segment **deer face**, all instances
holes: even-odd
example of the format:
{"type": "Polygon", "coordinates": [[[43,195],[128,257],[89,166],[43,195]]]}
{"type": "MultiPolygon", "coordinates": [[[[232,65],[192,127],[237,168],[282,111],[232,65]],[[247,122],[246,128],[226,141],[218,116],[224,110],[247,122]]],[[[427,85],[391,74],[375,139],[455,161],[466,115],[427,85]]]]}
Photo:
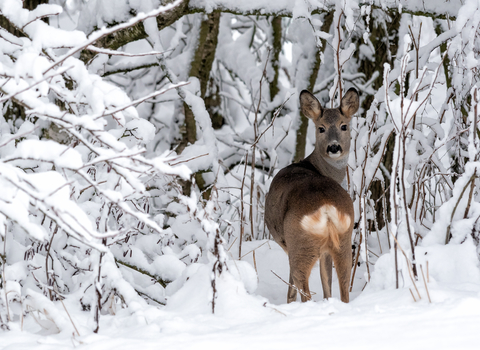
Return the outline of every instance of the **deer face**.
{"type": "Polygon", "coordinates": [[[358,110],[359,104],[359,99],[357,91],[351,87],[341,100],[340,107],[331,109],[327,108],[322,108],[318,100],[309,92],[305,90],[300,93],[300,106],[304,115],[311,119],[315,123],[316,129],[316,139],[315,152],[319,152],[322,158],[334,160],[339,160],[347,156],[349,152],[351,139],[349,126],[352,115],[358,110]]]}

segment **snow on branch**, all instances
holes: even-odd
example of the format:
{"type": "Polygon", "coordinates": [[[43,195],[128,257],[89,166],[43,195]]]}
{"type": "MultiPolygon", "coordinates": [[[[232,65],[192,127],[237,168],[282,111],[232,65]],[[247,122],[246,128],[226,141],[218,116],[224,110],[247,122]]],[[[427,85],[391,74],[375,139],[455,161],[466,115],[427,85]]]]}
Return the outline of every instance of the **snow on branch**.
{"type": "Polygon", "coordinates": [[[154,139],[155,127],[145,119],[139,118],[136,106],[187,84],[180,81],[131,100],[123,90],[88,70],[76,54],[102,37],[168,11],[180,3],[180,0],[146,13],[140,13],[130,20],[108,29],[103,28],[93,33],[87,38],[83,32],[68,31],[50,26],[40,19],[62,12],[60,7],[45,5],[31,12],[22,8],[22,1],[11,0],[0,3],[0,12],[20,34],[0,30],[0,102],[3,106],[0,121],[0,183],[4,189],[0,195],[0,219],[2,242],[13,244],[23,241],[28,242],[25,248],[25,260],[31,260],[32,271],[26,272],[34,285],[51,300],[61,298],[60,294],[83,287],[81,304],[86,308],[97,307],[104,308],[114,294],[128,305],[143,300],[123,278],[114,262],[111,246],[134,235],[155,235],[155,240],[170,235],[159,218],[154,217],[149,209],[150,193],[146,185],[154,179],[163,178],[166,184],[177,178],[189,179],[191,172],[185,164],[169,165],[178,159],[165,153],[146,156],[146,146],[154,139]],[[80,284],[70,282],[72,274],[82,275],[80,284]],[[33,271],[44,265],[46,275],[40,276],[33,271]],[[51,273],[56,263],[63,266],[62,272],[51,273]],[[93,285],[96,293],[84,294],[93,285]]]}
{"type": "MultiPolygon", "coordinates": [[[[189,0],[189,11],[204,11],[208,13],[214,11],[227,12],[240,15],[263,15],[267,16],[276,15],[290,17],[307,16],[333,10],[338,1],[332,0],[326,0],[322,1],[314,0],[299,0],[295,1],[285,0],[272,1],[266,0],[231,1],[229,0],[189,0]]],[[[463,5],[463,1],[459,0],[449,1],[450,0],[427,1],[390,0],[361,1],[355,0],[351,3],[357,3],[359,7],[364,6],[370,6],[384,10],[396,10],[417,15],[455,18],[459,8],[463,5]]]]}

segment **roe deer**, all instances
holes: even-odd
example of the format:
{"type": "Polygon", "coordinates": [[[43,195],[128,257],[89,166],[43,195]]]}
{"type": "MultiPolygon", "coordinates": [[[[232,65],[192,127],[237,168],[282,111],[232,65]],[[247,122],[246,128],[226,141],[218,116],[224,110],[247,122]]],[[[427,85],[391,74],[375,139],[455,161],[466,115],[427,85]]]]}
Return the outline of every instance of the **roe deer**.
{"type": "Polygon", "coordinates": [[[349,195],[341,185],[345,177],[351,138],[349,125],[352,116],[359,108],[359,97],[357,91],[352,87],[346,92],[338,108],[323,108],[318,100],[309,92],[305,90],[300,93],[300,107],[303,114],[314,122],[316,127],[316,141],[314,151],[306,158],[298,163],[291,164],[279,172],[272,181],[265,205],[265,220],[268,228],[275,241],[283,248],[288,255],[290,268],[290,277],[287,298],[288,303],[296,300],[297,289],[301,291],[301,301],[305,302],[311,299],[308,280],[315,261],[320,260],[320,274],[323,290],[324,298],[331,298],[332,274],[332,257],[336,269],[339,282],[341,298],[343,302],[349,303],[349,286],[352,263],[351,240],[354,218],[353,203],[349,195]]]}

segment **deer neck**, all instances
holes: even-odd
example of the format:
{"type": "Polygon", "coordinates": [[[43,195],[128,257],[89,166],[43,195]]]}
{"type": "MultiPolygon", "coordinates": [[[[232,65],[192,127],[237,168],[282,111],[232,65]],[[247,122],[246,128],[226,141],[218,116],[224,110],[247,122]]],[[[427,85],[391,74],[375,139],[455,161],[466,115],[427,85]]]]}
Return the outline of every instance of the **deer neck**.
{"type": "Polygon", "coordinates": [[[335,160],[328,157],[324,157],[318,152],[314,151],[304,160],[308,161],[323,175],[331,178],[341,185],[342,185],[346,175],[346,167],[348,163],[348,153],[340,159],[335,160]]]}

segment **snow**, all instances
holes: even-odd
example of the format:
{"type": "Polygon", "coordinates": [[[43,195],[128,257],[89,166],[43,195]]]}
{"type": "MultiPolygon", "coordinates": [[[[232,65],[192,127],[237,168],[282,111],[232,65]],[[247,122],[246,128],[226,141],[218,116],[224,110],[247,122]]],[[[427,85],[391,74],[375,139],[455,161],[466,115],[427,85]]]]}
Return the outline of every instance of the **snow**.
{"type": "Polygon", "coordinates": [[[34,159],[53,162],[57,166],[73,169],[77,169],[83,166],[81,155],[75,150],[50,140],[45,141],[33,140],[26,140],[21,142],[13,153],[9,158],[14,159],[19,158],[34,159]]]}
{"type": "MultiPolygon", "coordinates": [[[[199,79],[187,75],[203,13],[188,14],[171,26],[158,32],[155,17],[181,1],[161,7],[160,0],[68,0],[66,6],[42,5],[32,12],[23,9],[21,0],[0,0],[0,12],[27,35],[19,37],[0,29],[1,114],[0,119],[0,350],[7,349],[198,349],[273,349],[324,348],[331,349],[478,348],[477,334],[480,324],[479,205],[479,144],[475,134],[478,52],[479,1],[443,0],[434,1],[374,0],[359,8],[359,0],[190,0],[189,9],[223,10],[209,94],[222,99],[217,111],[226,118],[220,130],[213,127],[208,102],[201,97],[199,79]],[[327,39],[317,80],[311,83],[323,104],[335,104],[337,88],[355,86],[374,100],[369,110],[351,121],[354,139],[349,165],[349,189],[355,201],[357,266],[349,305],[339,301],[338,281],[333,275],[333,298],[323,301],[318,264],[310,277],[313,301],[286,305],[288,257],[276,243],[267,239],[262,216],[264,198],[274,173],[292,161],[299,116],[296,96],[308,84],[321,39],[327,39]],[[376,54],[368,24],[374,20],[387,27],[391,24],[381,9],[399,9],[404,13],[399,29],[398,52],[384,52],[395,57],[387,67],[381,88],[373,88],[376,72],[367,79],[358,64],[364,59],[374,62],[376,54]],[[84,63],[80,53],[111,33],[143,21],[147,38],[117,49],[126,56],[112,56],[112,50],[104,50],[91,62],[84,63]],[[269,84],[274,69],[266,62],[271,41],[271,16],[237,16],[242,11],[291,16],[282,20],[285,53],[280,53],[279,93],[269,98],[269,84]],[[374,180],[389,179],[400,185],[389,187],[392,216],[383,228],[368,233],[376,215],[370,189],[374,180]],[[196,141],[177,154],[186,103],[194,113],[197,129],[196,141]],[[392,173],[380,161],[392,130],[396,130],[392,173]],[[447,41],[453,89],[447,89],[439,45],[447,41]],[[194,182],[189,196],[182,194],[187,181],[200,170],[208,188],[202,194],[194,182]],[[321,31],[324,9],[336,9],[334,23],[339,23],[339,30],[321,31]],[[417,34],[422,23],[421,49],[412,49],[408,26],[417,34]],[[418,12],[451,16],[451,22],[411,15],[418,12]],[[8,113],[15,100],[25,108],[25,117],[8,113]],[[458,104],[472,96],[472,107],[465,103],[468,116],[458,114],[458,104]],[[257,168],[249,169],[252,146],[256,141],[257,168]],[[238,258],[240,226],[244,231],[243,256],[238,258]],[[97,302],[101,302],[98,334],[94,333],[97,302]],[[415,233],[415,259],[407,231],[415,233]],[[270,116],[285,101],[275,123],[270,116]],[[51,137],[54,125],[65,138],[51,137]],[[265,135],[255,141],[254,128],[265,135]],[[413,263],[418,269],[418,278],[412,276],[413,263]],[[51,25],[38,19],[50,15],[51,25]],[[264,66],[268,72],[260,87],[264,66]],[[420,78],[414,78],[414,69],[419,68],[420,78]],[[393,235],[400,248],[395,252],[393,235]],[[72,14],[67,27],[62,22],[72,14]],[[443,33],[434,32],[438,23],[443,33]]],[[[306,148],[311,151],[314,131],[310,127],[306,148]]]]}
{"type": "MultiPolygon", "coordinates": [[[[417,283],[422,299],[414,303],[408,288],[380,287],[374,283],[362,292],[356,291],[357,296],[347,305],[338,300],[338,288],[334,288],[334,299],[322,301],[318,268],[312,273],[311,284],[316,294],[313,302],[285,304],[287,286],[270,272],[272,268],[285,276],[286,256],[275,242],[244,242],[244,251],[256,250],[256,265],[259,277],[259,286],[256,293],[248,293],[240,280],[231,273],[222,274],[220,278],[216,314],[212,315],[209,295],[211,266],[200,264],[191,265],[182,280],[188,280],[170,297],[167,307],[142,306],[137,311],[117,309],[116,315],[102,315],[99,334],[89,333],[89,313],[79,311],[75,305],[64,300],[65,307],[80,333],[76,335],[66,313],[52,310],[48,317],[38,314],[38,322],[49,320],[61,329],[60,334],[46,333],[36,321],[29,317],[24,320],[23,331],[16,322],[10,331],[0,331],[0,350],[36,348],[45,350],[54,349],[129,349],[140,347],[145,350],[158,348],[171,349],[213,348],[240,349],[247,347],[255,349],[273,348],[277,349],[312,348],[344,349],[349,348],[367,349],[376,348],[401,349],[409,348],[462,349],[474,349],[478,348],[476,331],[480,325],[480,279],[473,252],[465,254],[473,245],[464,246],[430,248],[430,281],[427,287],[433,303],[428,302],[423,282],[417,283]],[[446,256],[457,263],[447,275],[440,271],[447,267],[446,256]],[[457,273],[463,271],[473,271],[476,276],[457,273]],[[282,300],[273,300],[278,293],[282,300]],[[443,281],[436,278],[443,275],[443,281]]],[[[251,278],[253,267],[247,262],[237,260],[238,271],[247,270],[244,274],[247,279],[251,278]]],[[[53,308],[46,303],[41,309],[44,314],[53,308]]],[[[31,293],[33,300],[28,303],[38,302],[31,293]]],[[[233,263],[228,269],[234,272],[233,263]]]]}
{"type": "MultiPolygon", "coordinates": [[[[188,5],[192,8],[198,8],[203,9],[208,13],[218,8],[229,9],[240,12],[256,10],[266,14],[273,13],[293,13],[298,10],[298,7],[310,9],[307,13],[317,10],[322,10],[328,6],[334,6],[336,0],[278,0],[274,1],[268,0],[244,0],[240,1],[222,0],[191,0],[188,5]]],[[[380,8],[399,8],[404,12],[408,11],[415,12],[427,12],[445,15],[447,14],[453,17],[457,15],[458,9],[466,2],[462,0],[417,1],[406,0],[371,0],[368,3],[380,8]]],[[[358,7],[359,0],[341,0],[342,5],[348,8],[358,7]]],[[[350,13],[346,15],[351,18],[350,13]]]]}

